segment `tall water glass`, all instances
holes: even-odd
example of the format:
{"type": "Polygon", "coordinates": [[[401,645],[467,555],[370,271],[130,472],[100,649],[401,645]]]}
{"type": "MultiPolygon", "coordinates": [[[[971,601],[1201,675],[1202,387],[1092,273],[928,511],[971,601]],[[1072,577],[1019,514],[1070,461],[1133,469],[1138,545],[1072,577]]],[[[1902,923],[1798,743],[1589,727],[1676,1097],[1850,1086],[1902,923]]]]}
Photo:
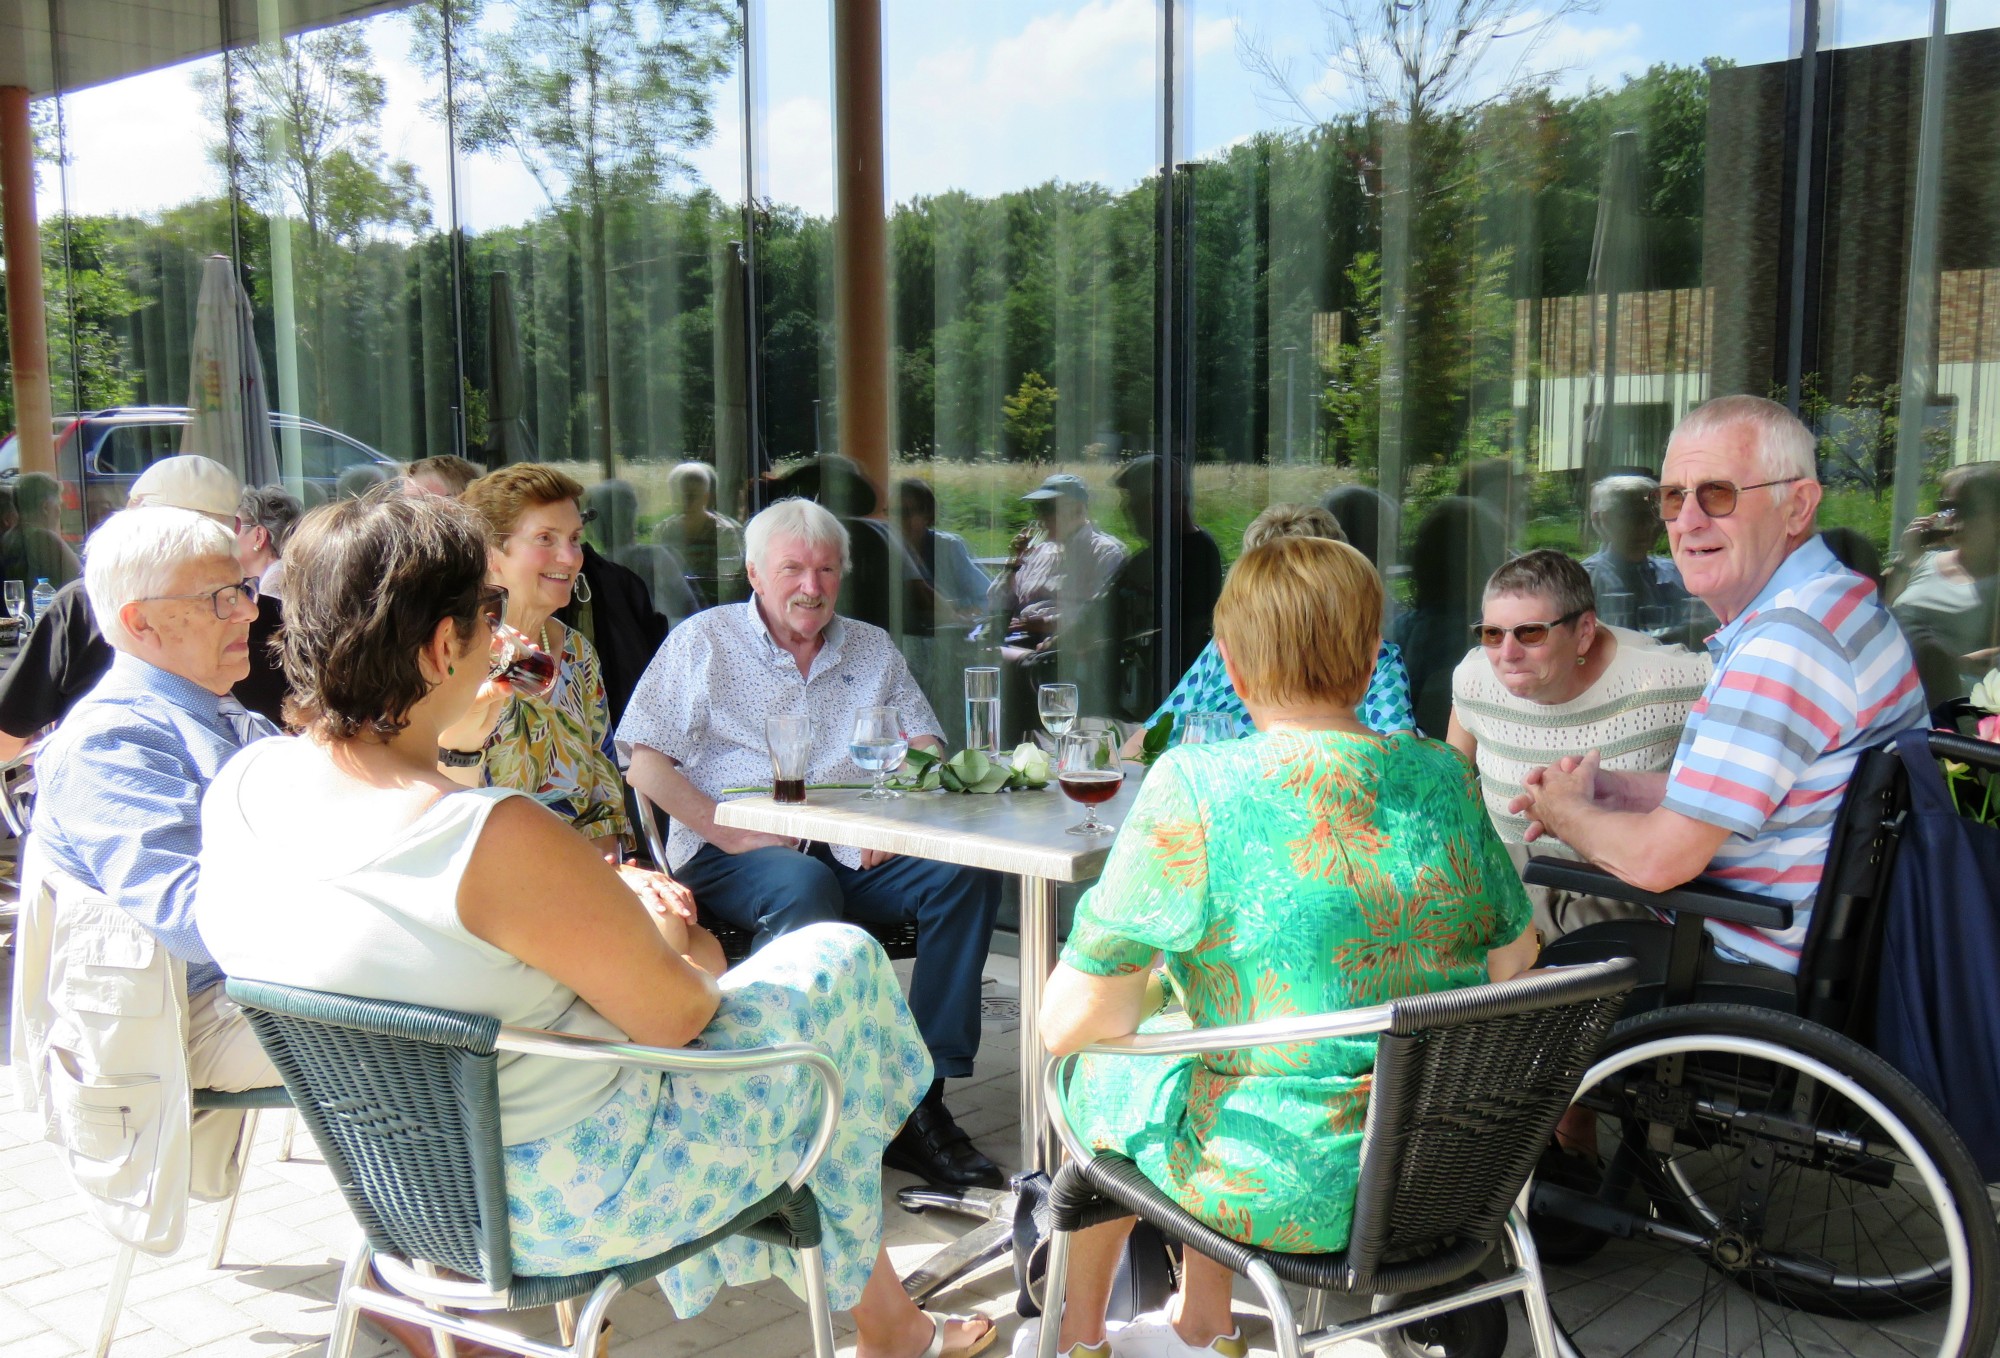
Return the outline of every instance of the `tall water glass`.
{"type": "Polygon", "coordinates": [[[1237,734],[1237,721],[1232,715],[1218,712],[1194,712],[1181,716],[1176,734],[1178,744],[1187,745],[1214,743],[1234,739],[1237,734]]]}
{"type": "Polygon", "coordinates": [[[1078,709],[1078,687],[1073,683],[1049,683],[1040,685],[1038,692],[1038,713],[1043,728],[1053,737],[1060,738],[1076,724],[1078,709]]]}
{"type": "Polygon", "coordinates": [[[975,666],[965,668],[966,749],[980,750],[997,759],[1000,748],[1001,701],[1000,696],[1000,672],[997,667],[975,666]]]}
{"type": "Polygon", "coordinates": [[[773,772],[773,801],[786,804],[803,803],[812,747],[812,731],[810,719],[802,714],[767,717],[766,731],[773,772]]]}
{"type": "Polygon", "coordinates": [[[850,754],[857,766],[873,775],[874,786],[863,795],[863,800],[886,800],[900,798],[902,793],[886,786],[888,775],[902,764],[908,752],[909,743],[896,708],[884,706],[870,706],[858,710],[850,744],[850,754]]]}
{"type": "Polygon", "coordinates": [[[26,589],[23,581],[10,579],[4,582],[4,601],[7,615],[25,622],[23,614],[26,603],[26,589]]]}

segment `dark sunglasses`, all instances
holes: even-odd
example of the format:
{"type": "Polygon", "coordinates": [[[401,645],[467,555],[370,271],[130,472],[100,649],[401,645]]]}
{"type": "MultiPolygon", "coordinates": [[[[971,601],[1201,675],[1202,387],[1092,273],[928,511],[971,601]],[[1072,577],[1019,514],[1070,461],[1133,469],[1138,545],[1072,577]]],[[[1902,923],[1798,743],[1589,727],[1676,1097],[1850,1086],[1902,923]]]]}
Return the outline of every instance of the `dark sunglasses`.
{"type": "Polygon", "coordinates": [[[1553,629],[1574,621],[1582,616],[1583,609],[1565,615],[1552,622],[1528,622],[1509,628],[1481,623],[1472,625],[1473,635],[1479,644],[1489,649],[1498,648],[1510,632],[1523,647],[1536,647],[1545,643],[1553,629]]]}
{"type": "Polygon", "coordinates": [[[1723,480],[1701,482],[1691,488],[1671,485],[1660,485],[1654,492],[1661,520],[1667,522],[1675,521],[1691,492],[1703,514],[1713,518],[1726,517],[1736,510],[1740,495],[1746,491],[1787,484],[1806,478],[1794,476],[1743,486],[1723,480]]]}
{"type": "Polygon", "coordinates": [[[499,586],[485,586],[478,596],[476,605],[479,615],[485,620],[489,627],[496,630],[503,624],[508,592],[506,588],[499,586]]]}

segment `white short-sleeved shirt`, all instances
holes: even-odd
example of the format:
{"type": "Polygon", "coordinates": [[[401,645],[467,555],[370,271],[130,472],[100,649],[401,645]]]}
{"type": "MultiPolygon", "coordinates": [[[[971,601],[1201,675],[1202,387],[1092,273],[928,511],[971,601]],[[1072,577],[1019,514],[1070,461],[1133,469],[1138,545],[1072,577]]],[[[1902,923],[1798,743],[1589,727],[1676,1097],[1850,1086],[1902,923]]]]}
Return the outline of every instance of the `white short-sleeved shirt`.
{"type": "MultiPolygon", "coordinates": [[[[857,710],[869,706],[894,706],[910,739],[943,737],[936,716],[886,630],[837,616],[823,634],[824,644],[803,678],[793,657],[773,640],[754,600],[704,610],[674,630],[641,677],[614,736],[620,762],[628,765],[633,747],[648,747],[671,759],[698,790],[717,801],[728,800],[731,787],[768,791],[772,775],[765,730],[768,716],[805,714],[813,721],[813,742],[808,782],[864,781],[869,777],[851,759],[849,743],[857,710]]],[[[669,868],[679,868],[706,842],[690,828],[674,820],[667,840],[669,868]]],[[[852,868],[860,867],[860,850],[836,846],[835,859],[852,868]]]]}

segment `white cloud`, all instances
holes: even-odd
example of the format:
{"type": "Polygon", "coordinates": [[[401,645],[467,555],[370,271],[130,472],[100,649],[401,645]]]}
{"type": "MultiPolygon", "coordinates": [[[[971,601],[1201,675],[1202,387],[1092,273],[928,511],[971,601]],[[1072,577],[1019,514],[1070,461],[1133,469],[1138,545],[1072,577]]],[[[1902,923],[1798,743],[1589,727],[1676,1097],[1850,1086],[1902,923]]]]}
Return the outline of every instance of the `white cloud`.
{"type": "Polygon", "coordinates": [[[759,147],[764,159],[760,167],[760,193],[819,216],[830,216],[834,209],[834,160],[832,115],[826,99],[814,96],[794,96],[770,106],[759,147]]]}

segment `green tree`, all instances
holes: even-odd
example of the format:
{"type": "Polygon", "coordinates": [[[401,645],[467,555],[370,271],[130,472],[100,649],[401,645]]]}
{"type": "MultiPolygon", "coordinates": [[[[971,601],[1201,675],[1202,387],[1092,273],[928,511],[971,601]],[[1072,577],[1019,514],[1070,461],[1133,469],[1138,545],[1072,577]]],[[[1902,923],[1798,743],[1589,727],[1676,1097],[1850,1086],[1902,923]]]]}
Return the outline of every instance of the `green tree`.
{"type": "Polygon", "coordinates": [[[1050,450],[1050,437],[1056,422],[1059,392],[1036,371],[1028,371],[1015,392],[1003,401],[1003,425],[1011,451],[1017,456],[1029,460],[1042,460],[1050,450]]]}
{"type": "Polygon", "coordinates": [[[729,72],[741,43],[736,6],[723,0],[512,0],[503,22],[481,26],[482,0],[439,0],[416,13],[419,56],[435,71],[448,42],[455,56],[453,76],[461,149],[510,153],[535,178],[559,214],[585,265],[585,366],[591,391],[593,440],[607,476],[615,475],[612,374],[614,216],[654,198],[690,171],[682,153],[711,137],[714,88],[729,72]]]}

